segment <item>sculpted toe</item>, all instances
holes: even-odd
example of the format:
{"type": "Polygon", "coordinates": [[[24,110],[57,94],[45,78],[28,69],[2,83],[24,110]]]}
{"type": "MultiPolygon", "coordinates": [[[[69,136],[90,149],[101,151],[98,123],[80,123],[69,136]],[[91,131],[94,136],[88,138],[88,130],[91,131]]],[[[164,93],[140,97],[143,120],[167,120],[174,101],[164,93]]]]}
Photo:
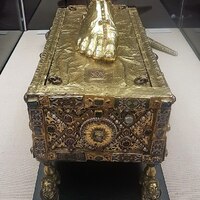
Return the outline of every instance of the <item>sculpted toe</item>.
{"type": "Polygon", "coordinates": [[[106,47],[105,53],[104,58],[105,56],[105,60],[111,61],[115,60],[115,45],[113,44],[108,44],[106,47]]]}
{"type": "Polygon", "coordinates": [[[82,39],[80,37],[77,41],[77,48],[79,48],[80,44],[82,39]]]}
{"type": "Polygon", "coordinates": [[[86,50],[88,46],[89,40],[89,38],[87,37],[83,39],[80,43],[80,48],[79,48],[81,53],[84,53],[86,50]]]}
{"type": "Polygon", "coordinates": [[[87,48],[86,55],[89,57],[91,57],[94,53],[96,47],[97,41],[96,36],[92,36],[90,39],[89,44],[87,48]]]}
{"type": "Polygon", "coordinates": [[[98,50],[96,50],[93,57],[95,58],[93,59],[98,59],[96,60],[103,58],[103,52],[98,50]]]}
{"type": "Polygon", "coordinates": [[[97,40],[97,44],[94,54],[94,59],[99,59],[103,58],[103,38],[99,37],[97,40]]]}

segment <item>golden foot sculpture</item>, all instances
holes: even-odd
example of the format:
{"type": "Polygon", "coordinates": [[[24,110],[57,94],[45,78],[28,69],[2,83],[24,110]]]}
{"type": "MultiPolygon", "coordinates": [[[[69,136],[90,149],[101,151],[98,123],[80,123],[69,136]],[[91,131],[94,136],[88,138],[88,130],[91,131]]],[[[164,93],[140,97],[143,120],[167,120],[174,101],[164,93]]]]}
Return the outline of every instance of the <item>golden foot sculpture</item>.
{"type": "MultiPolygon", "coordinates": [[[[80,53],[84,54],[88,57],[91,57],[96,60],[113,61],[116,59],[117,39],[118,33],[114,22],[113,15],[113,11],[112,4],[110,0],[91,0],[88,10],[87,14],[84,19],[81,28],[79,36],[77,43],[77,49],[80,53]]],[[[169,54],[174,56],[178,56],[177,52],[150,38],[149,39],[150,45],[151,47],[169,54]]]]}
{"type": "Polygon", "coordinates": [[[113,61],[115,60],[116,56],[116,50],[117,36],[118,36],[116,28],[113,20],[112,9],[112,5],[111,1],[107,0],[92,0],[89,5],[87,14],[82,24],[79,37],[77,44],[77,47],[80,52],[81,53],[96,60],[113,61]]]}

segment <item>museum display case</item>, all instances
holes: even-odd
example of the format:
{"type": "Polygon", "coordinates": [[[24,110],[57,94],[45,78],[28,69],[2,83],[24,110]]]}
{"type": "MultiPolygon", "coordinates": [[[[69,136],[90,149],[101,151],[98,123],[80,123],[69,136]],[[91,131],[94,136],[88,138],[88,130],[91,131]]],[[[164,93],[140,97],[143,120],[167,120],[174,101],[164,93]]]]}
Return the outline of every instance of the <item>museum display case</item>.
{"type": "Polygon", "coordinates": [[[12,52],[22,33],[23,27],[22,21],[21,20],[22,16],[21,15],[20,6],[18,0],[13,0],[15,1],[9,0],[2,0],[0,6],[0,74],[3,69],[4,66],[12,52]]]}
{"type": "Polygon", "coordinates": [[[155,54],[151,50],[152,45],[176,56],[175,52],[147,37],[136,8],[131,8],[124,5],[114,5],[109,1],[97,1],[90,2],[89,8],[83,5],[71,5],[65,8],[59,8],[48,35],[46,44],[32,82],[25,96],[30,118],[30,127],[32,131],[33,145],[32,151],[35,158],[45,165],[44,170],[45,175],[41,183],[41,199],[46,200],[58,199],[57,183],[62,181],[62,177],[58,178],[54,163],[64,161],[73,161],[84,162],[88,161],[129,162],[146,164],[141,180],[142,196],[143,200],[152,199],[160,199],[161,193],[159,186],[159,182],[156,178],[156,170],[155,165],[164,161],[166,150],[166,145],[169,117],[171,109],[171,105],[175,102],[175,98],[171,92],[157,63],[155,54]]]}
{"type": "MultiPolygon", "coordinates": [[[[197,133],[199,129],[198,117],[200,112],[197,105],[200,98],[196,92],[200,85],[198,77],[199,71],[199,61],[195,55],[199,56],[199,22],[198,1],[136,0],[112,0],[116,9],[119,4],[124,4],[128,7],[119,7],[116,16],[120,15],[116,27],[123,31],[116,32],[120,35],[120,41],[118,45],[123,46],[129,44],[132,57],[126,51],[122,51],[118,54],[100,56],[100,61],[93,61],[98,57],[95,53],[91,54],[81,46],[77,48],[80,25],[81,17],[86,11],[85,7],[90,2],[85,0],[54,0],[27,1],[23,0],[9,6],[9,1],[3,3],[1,8],[15,10],[11,11],[12,21],[7,17],[9,12],[0,12],[1,26],[6,21],[6,26],[2,27],[2,35],[6,35],[8,31],[17,32],[6,58],[1,58],[3,72],[0,76],[0,85],[3,99],[7,99],[0,103],[4,116],[0,116],[2,129],[0,151],[2,158],[1,164],[2,190],[0,194],[0,198],[9,199],[15,198],[21,200],[58,199],[57,184],[60,191],[60,200],[67,198],[76,199],[106,199],[110,200],[117,199],[151,199],[174,200],[199,199],[200,195],[198,191],[199,182],[196,178],[199,164],[198,153],[199,137],[197,133]],[[31,81],[39,61],[39,66],[34,79],[25,97],[28,106],[30,125],[25,105],[21,100],[31,81]],[[127,24],[121,24],[120,19],[130,19],[136,22],[131,29],[127,24]],[[122,40],[124,32],[135,35],[136,41],[128,37],[122,40]],[[41,163],[40,167],[28,151],[32,145],[31,152],[41,163]],[[127,67],[122,71],[123,66],[132,66],[133,60],[135,68],[133,72],[127,67]],[[71,56],[71,49],[77,50],[74,60],[71,56]],[[80,67],[79,61],[83,61],[86,65],[83,71],[80,67]],[[192,185],[188,188],[183,182],[187,180],[192,185]],[[106,70],[102,66],[112,65],[112,69],[106,70]],[[19,184],[12,183],[13,177],[18,180],[19,184]],[[175,99],[172,93],[177,97],[177,102],[171,107],[175,99]],[[191,159],[191,168],[186,164],[191,159]],[[135,45],[139,48],[131,49],[131,45],[135,45]],[[73,32],[69,37],[68,28],[73,32]],[[66,28],[61,24],[66,20],[66,28]],[[172,128],[169,133],[169,120],[172,128]],[[176,50],[179,56],[172,56],[166,53],[177,55],[176,50]],[[66,71],[64,66],[70,64],[66,71]],[[10,164],[3,163],[9,159],[10,164]],[[70,163],[61,164],[63,160],[70,163]],[[99,161],[109,161],[108,164],[99,161]],[[147,164],[146,170],[142,164],[147,164]],[[135,14],[135,7],[139,15],[135,14]],[[168,158],[162,162],[168,154],[168,158]],[[153,190],[153,196],[149,195],[153,190]],[[59,171],[60,177],[55,170],[59,171]],[[66,62],[65,57],[69,57],[66,62]]],[[[13,39],[2,39],[7,46],[13,39]]],[[[8,47],[3,48],[2,55],[8,47]]],[[[81,39],[83,45],[85,40],[81,39]]]]}
{"type": "Polygon", "coordinates": [[[29,1],[25,0],[2,0],[0,6],[0,73],[2,72],[5,65],[13,51],[15,47],[23,33],[23,32],[27,30],[27,25],[38,7],[40,0],[29,1]]]}

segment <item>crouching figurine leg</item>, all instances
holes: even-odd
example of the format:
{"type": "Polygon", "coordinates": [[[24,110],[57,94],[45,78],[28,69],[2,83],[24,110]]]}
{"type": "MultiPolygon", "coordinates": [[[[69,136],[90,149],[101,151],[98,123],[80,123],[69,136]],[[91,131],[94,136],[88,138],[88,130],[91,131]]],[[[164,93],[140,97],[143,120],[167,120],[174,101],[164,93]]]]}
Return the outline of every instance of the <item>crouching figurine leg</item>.
{"type": "Polygon", "coordinates": [[[159,182],[156,178],[156,171],[155,166],[149,165],[148,164],[145,168],[143,173],[144,173],[141,181],[142,187],[142,200],[160,200],[161,192],[159,186],[159,182]]]}
{"type": "Polygon", "coordinates": [[[59,200],[59,193],[57,185],[60,183],[60,179],[58,174],[55,168],[50,164],[45,164],[44,169],[44,176],[41,182],[41,187],[40,196],[42,200],[59,200]]]}

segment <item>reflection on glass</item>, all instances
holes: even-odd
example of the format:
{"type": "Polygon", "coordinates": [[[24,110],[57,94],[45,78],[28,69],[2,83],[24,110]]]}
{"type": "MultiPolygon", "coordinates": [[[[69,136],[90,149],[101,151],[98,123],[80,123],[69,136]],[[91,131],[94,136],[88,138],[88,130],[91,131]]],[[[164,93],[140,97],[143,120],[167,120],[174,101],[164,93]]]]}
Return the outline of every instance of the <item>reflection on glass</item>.
{"type": "Polygon", "coordinates": [[[25,19],[27,20],[25,20],[27,24],[25,25],[29,24],[30,21],[32,17],[36,11],[41,1],[42,0],[23,0],[24,12],[25,10],[24,14],[25,12],[25,19]]]}
{"type": "Polygon", "coordinates": [[[182,22],[182,30],[192,47],[195,52],[199,58],[200,60],[200,1],[196,0],[191,0],[189,1],[184,1],[183,9],[182,22]]]}
{"type": "Polygon", "coordinates": [[[1,0],[0,7],[0,74],[2,70],[9,57],[15,46],[21,35],[23,27],[21,19],[21,14],[20,5],[18,0],[1,0]]]}
{"type": "Polygon", "coordinates": [[[195,52],[200,59],[200,1],[198,0],[161,0],[161,1],[165,7],[171,17],[180,29],[195,52]]]}
{"type": "Polygon", "coordinates": [[[161,0],[162,3],[166,9],[169,14],[171,18],[177,25],[178,27],[180,23],[180,17],[181,13],[182,3],[183,0],[161,0]]]}
{"type": "MultiPolygon", "coordinates": [[[[150,28],[161,28],[176,27],[175,23],[173,21],[168,13],[166,9],[163,5],[160,0],[113,0],[111,1],[115,4],[124,4],[130,6],[135,6],[137,7],[143,23],[145,27],[150,28]]],[[[34,14],[30,20],[28,24],[28,29],[48,29],[51,27],[56,11],[58,7],[65,7],[69,5],[84,4],[89,4],[87,3],[91,0],[50,0],[52,1],[46,0],[41,0],[34,14]]],[[[26,8],[24,12],[27,12],[26,8]]]]}

